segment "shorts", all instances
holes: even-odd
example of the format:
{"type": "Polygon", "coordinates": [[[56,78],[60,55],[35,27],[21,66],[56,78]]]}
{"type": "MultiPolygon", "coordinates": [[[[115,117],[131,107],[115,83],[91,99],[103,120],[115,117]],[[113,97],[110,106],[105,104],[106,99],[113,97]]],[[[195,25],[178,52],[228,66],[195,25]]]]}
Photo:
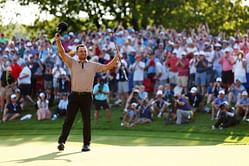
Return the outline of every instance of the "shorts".
{"type": "Polygon", "coordinates": [[[171,72],[170,70],[169,75],[169,80],[170,84],[172,84],[176,85],[177,84],[177,80],[178,74],[177,72],[171,72]]]}
{"type": "Polygon", "coordinates": [[[26,96],[31,94],[31,84],[20,84],[19,87],[20,90],[22,95],[25,96],[26,96]]]}
{"type": "Polygon", "coordinates": [[[222,81],[224,84],[228,84],[231,85],[234,81],[234,72],[233,74],[232,70],[228,71],[222,71],[222,81]]]}
{"type": "Polygon", "coordinates": [[[206,79],[207,78],[206,74],[207,76],[206,72],[199,73],[197,72],[195,76],[195,84],[198,86],[205,86],[206,84],[206,79]]]}
{"type": "Polygon", "coordinates": [[[188,76],[178,76],[177,82],[178,86],[183,87],[187,87],[188,83],[188,76]]]}
{"type": "Polygon", "coordinates": [[[118,93],[128,93],[129,91],[128,81],[119,81],[118,84],[118,93]]]}
{"type": "Polygon", "coordinates": [[[103,108],[104,109],[109,109],[110,108],[108,103],[107,100],[102,100],[104,101],[99,100],[95,100],[94,104],[95,102],[95,108],[96,110],[100,110],[101,108],[102,106],[103,108]]]}

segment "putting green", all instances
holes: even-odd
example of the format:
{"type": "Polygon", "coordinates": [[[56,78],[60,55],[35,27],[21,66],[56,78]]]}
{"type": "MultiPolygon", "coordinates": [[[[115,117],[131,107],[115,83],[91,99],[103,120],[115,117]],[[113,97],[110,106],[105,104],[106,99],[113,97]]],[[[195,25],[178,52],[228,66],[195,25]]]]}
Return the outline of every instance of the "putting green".
{"type": "Polygon", "coordinates": [[[249,145],[227,145],[205,146],[117,146],[98,144],[91,144],[91,151],[84,153],[80,152],[81,147],[81,143],[71,142],[67,142],[65,151],[59,153],[56,149],[57,143],[33,141],[14,145],[12,146],[8,146],[0,145],[1,152],[0,163],[1,166],[51,166],[55,165],[64,166],[77,166],[81,165],[96,166],[102,165],[113,166],[128,166],[137,165],[150,166],[154,165],[158,166],[161,165],[163,166],[168,165],[172,166],[181,165],[201,166],[220,165],[232,166],[240,164],[240,166],[248,165],[249,145]]]}

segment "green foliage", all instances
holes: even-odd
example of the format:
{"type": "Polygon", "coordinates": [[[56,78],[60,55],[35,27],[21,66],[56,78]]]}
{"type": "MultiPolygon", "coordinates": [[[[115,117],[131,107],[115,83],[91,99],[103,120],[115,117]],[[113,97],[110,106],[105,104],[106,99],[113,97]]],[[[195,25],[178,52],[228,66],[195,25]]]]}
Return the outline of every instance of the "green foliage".
{"type": "MultiPolygon", "coordinates": [[[[41,23],[37,21],[33,29],[37,29],[41,28],[48,23],[52,26],[61,21],[69,22],[71,30],[78,31],[84,29],[94,28],[97,29],[103,27],[116,27],[121,24],[125,27],[132,26],[136,29],[145,28],[149,25],[162,25],[167,28],[173,28],[180,30],[191,27],[196,27],[201,23],[206,22],[209,26],[212,34],[216,34],[222,31],[224,32],[233,33],[239,28],[243,33],[247,30],[249,23],[248,19],[249,15],[249,6],[241,6],[242,0],[184,0],[107,0],[72,0],[68,1],[56,0],[19,0],[18,2],[23,5],[26,5],[30,3],[39,4],[41,11],[47,11],[56,17],[53,21],[41,23]],[[83,19],[78,17],[81,12],[87,13],[88,17],[83,19]],[[107,18],[108,15],[114,17],[114,21],[107,18]]],[[[54,28],[50,27],[46,27],[51,35],[54,31],[54,28]]],[[[3,4],[7,1],[3,0],[0,4],[3,4]]]]}

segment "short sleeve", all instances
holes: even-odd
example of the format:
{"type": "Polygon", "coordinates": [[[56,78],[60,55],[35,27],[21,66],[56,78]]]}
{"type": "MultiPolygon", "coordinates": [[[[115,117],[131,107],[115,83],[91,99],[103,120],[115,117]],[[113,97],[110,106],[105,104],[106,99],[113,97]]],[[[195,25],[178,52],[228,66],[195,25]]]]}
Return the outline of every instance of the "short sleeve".
{"type": "Polygon", "coordinates": [[[64,64],[65,63],[70,69],[72,67],[72,63],[73,59],[70,57],[68,57],[70,56],[66,54],[65,58],[66,56],[64,64]]]}

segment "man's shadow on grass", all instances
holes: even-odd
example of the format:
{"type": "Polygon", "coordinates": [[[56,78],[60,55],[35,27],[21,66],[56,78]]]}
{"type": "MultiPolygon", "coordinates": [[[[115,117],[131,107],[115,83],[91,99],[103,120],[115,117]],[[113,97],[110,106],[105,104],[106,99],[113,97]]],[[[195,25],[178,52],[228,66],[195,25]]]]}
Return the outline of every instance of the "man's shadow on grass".
{"type": "Polygon", "coordinates": [[[51,153],[50,153],[42,155],[36,157],[32,157],[23,159],[16,160],[4,161],[2,163],[12,162],[21,163],[26,163],[35,161],[39,161],[40,159],[40,161],[53,160],[60,160],[68,162],[73,162],[69,159],[64,159],[60,157],[68,156],[79,153],[83,153],[82,152],[78,152],[66,153],[66,154],[59,152],[53,152],[51,153]]]}

